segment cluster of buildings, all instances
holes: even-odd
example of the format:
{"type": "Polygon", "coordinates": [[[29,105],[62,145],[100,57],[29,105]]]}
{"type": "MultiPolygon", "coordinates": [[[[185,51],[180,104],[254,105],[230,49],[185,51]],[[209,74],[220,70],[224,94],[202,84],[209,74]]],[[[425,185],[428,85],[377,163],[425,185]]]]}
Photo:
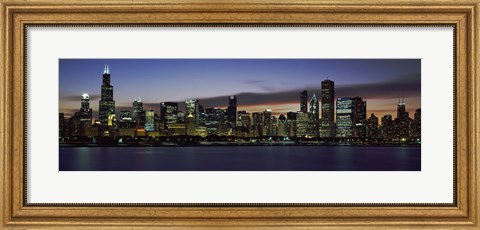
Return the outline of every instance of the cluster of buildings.
{"type": "Polygon", "coordinates": [[[81,108],[73,116],[66,118],[63,113],[59,113],[59,137],[65,139],[76,137],[94,137],[98,136],[117,137],[123,137],[198,136],[202,137],[213,136],[230,136],[254,138],[259,137],[318,138],[332,139],[373,140],[389,143],[396,143],[410,141],[420,142],[421,134],[421,110],[417,109],[413,117],[410,117],[403,100],[398,101],[396,119],[387,113],[380,119],[372,113],[367,119],[367,102],[360,97],[349,97],[335,98],[335,91],[334,82],[328,79],[321,82],[321,95],[319,99],[314,93],[310,99],[306,90],[300,92],[300,111],[281,114],[277,117],[273,115],[270,109],[251,113],[237,110],[237,96],[228,96],[228,108],[204,108],[197,99],[186,100],[184,110],[180,110],[177,102],[160,102],[160,115],[156,114],[153,110],[144,110],[142,101],[138,99],[133,101],[131,110],[121,111],[116,115],[113,93],[113,87],[110,83],[110,74],[109,67],[105,66],[99,104],[99,120],[93,119],[89,101],[89,95],[84,93],[81,97],[81,108]]]}

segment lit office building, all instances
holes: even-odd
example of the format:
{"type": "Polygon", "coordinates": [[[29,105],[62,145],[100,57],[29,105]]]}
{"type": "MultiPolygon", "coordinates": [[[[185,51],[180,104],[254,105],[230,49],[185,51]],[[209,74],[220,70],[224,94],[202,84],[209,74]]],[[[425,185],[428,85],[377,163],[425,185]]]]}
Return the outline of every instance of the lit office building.
{"type": "Polygon", "coordinates": [[[392,115],[388,114],[386,114],[382,117],[381,122],[380,130],[382,138],[387,141],[391,141],[394,137],[395,131],[395,126],[392,117],[392,115]]]}
{"type": "Polygon", "coordinates": [[[161,108],[160,117],[161,121],[163,121],[164,130],[168,130],[170,125],[172,124],[176,124],[177,122],[178,104],[173,102],[162,102],[161,104],[161,108]]]}
{"type": "Polygon", "coordinates": [[[182,111],[178,111],[177,116],[177,123],[182,123],[182,124],[187,122],[186,119],[187,118],[184,112],[182,111]]]}
{"type": "Polygon", "coordinates": [[[132,115],[131,111],[125,110],[124,111],[120,111],[120,121],[131,121],[132,119],[132,115]]]}
{"type": "Polygon", "coordinates": [[[196,134],[196,130],[195,117],[190,113],[189,113],[186,118],[187,121],[186,126],[186,131],[187,135],[191,136],[195,136],[196,134]]]}
{"type": "Polygon", "coordinates": [[[67,126],[66,123],[64,113],[59,113],[59,136],[57,137],[63,138],[61,137],[65,137],[67,136],[66,133],[67,126]]]}
{"type": "Polygon", "coordinates": [[[143,103],[140,98],[136,99],[135,99],[132,106],[133,110],[133,112],[131,116],[133,121],[137,122],[138,123],[140,122],[140,118],[142,113],[143,113],[143,103]]]}
{"type": "Polygon", "coordinates": [[[204,137],[208,136],[208,130],[206,126],[202,125],[198,126],[197,126],[195,131],[195,135],[197,136],[204,137]]]}
{"type": "Polygon", "coordinates": [[[136,122],[132,120],[132,115],[131,111],[120,111],[119,131],[120,134],[118,135],[123,136],[133,136],[136,126],[136,122]]]}
{"type": "Polygon", "coordinates": [[[395,119],[395,123],[396,129],[395,138],[399,140],[408,138],[409,136],[409,114],[410,113],[406,112],[406,108],[405,103],[403,99],[400,99],[397,106],[397,118],[395,119]]]}
{"type": "Polygon", "coordinates": [[[307,90],[305,90],[301,92],[300,97],[300,111],[304,113],[307,113],[308,108],[307,106],[308,94],[307,90]]]}
{"type": "Polygon", "coordinates": [[[199,101],[196,99],[185,100],[185,116],[187,116],[192,115],[196,126],[197,125],[199,124],[199,101]]]}
{"type": "Polygon", "coordinates": [[[231,129],[234,130],[235,130],[237,118],[236,119],[237,113],[237,100],[236,96],[229,96],[228,100],[227,117],[228,123],[231,129]]]}
{"type": "Polygon", "coordinates": [[[146,111],[145,112],[145,123],[144,127],[145,131],[149,132],[154,131],[155,131],[154,116],[154,111],[152,110],[148,110],[146,111]]]}
{"type": "Polygon", "coordinates": [[[113,99],[113,87],[110,83],[110,75],[109,66],[105,64],[105,67],[103,75],[103,83],[101,87],[101,99],[99,102],[99,117],[101,124],[101,125],[106,126],[108,125],[109,115],[114,114],[115,114],[115,102],[113,99]]]}
{"type": "Polygon", "coordinates": [[[320,133],[320,137],[335,137],[335,133],[334,114],[334,101],[335,97],[334,86],[334,82],[328,79],[321,82],[321,110],[320,133]]]}
{"type": "Polygon", "coordinates": [[[281,136],[285,137],[288,136],[288,130],[287,117],[286,117],[282,114],[280,114],[278,120],[277,136],[281,136]]]}
{"type": "Polygon", "coordinates": [[[310,115],[309,113],[299,112],[296,115],[296,132],[295,132],[297,137],[308,137],[310,134],[310,115]]]}
{"type": "Polygon", "coordinates": [[[316,93],[314,93],[310,101],[310,109],[311,127],[310,125],[311,130],[310,132],[314,137],[318,137],[319,135],[319,102],[315,94],[316,93]]]}
{"type": "Polygon", "coordinates": [[[355,138],[359,138],[364,139],[366,136],[366,101],[364,100],[360,97],[354,97],[353,99],[352,97],[353,109],[353,137],[355,138]]]}
{"type": "Polygon", "coordinates": [[[263,120],[262,135],[265,136],[272,136],[273,130],[272,116],[272,112],[271,109],[268,109],[264,111],[263,116],[263,120]]]}
{"type": "Polygon", "coordinates": [[[296,136],[296,132],[297,126],[296,128],[297,113],[295,112],[288,112],[287,115],[287,128],[288,136],[290,137],[294,137],[296,136]]]}
{"type": "Polygon", "coordinates": [[[262,136],[263,130],[263,114],[258,112],[254,112],[252,115],[252,125],[253,137],[255,137],[262,136]]]}
{"type": "Polygon", "coordinates": [[[173,136],[181,136],[186,135],[186,124],[173,123],[168,125],[168,133],[173,136]]]}
{"type": "Polygon", "coordinates": [[[413,119],[412,129],[411,134],[412,132],[412,138],[419,140],[421,139],[421,108],[417,109],[414,115],[414,121],[413,119]]]}
{"type": "Polygon", "coordinates": [[[87,93],[83,93],[81,97],[81,101],[80,116],[80,120],[86,123],[91,124],[92,122],[92,110],[89,106],[89,96],[87,93]]]}
{"type": "Polygon", "coordinates": [[[367,120],[367,126],[366,124],[367,132],[366,137],[369,138],[379,138],[379,132],[378,117],[377,117],[372,113],[370,117],[367,120]]]}
{"type": "Polygon", "coordinates": [[[251,122],[250,114],[245,111],[238,111],[237,114],[237,122],[236,129],[239,136],[248,137],[250,132],[251,122]]]}
{"type": "Polygon", "coordinates": [[[336,136],[342,138],[347,138],[352,137],[353,133],[353,123],[354,113],[353,109],[354,109],[352,98],[337,98],[336,113],[336,126],[337,124],[336,132],[336,136]]]}

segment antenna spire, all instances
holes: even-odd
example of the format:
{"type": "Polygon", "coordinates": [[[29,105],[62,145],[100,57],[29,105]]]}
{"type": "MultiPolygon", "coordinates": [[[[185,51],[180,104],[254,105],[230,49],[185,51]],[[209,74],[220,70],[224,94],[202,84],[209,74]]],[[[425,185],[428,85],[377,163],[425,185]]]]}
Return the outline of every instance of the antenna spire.
{"type": "Polygon", "coordinates": [[[104,70],[104,74],[110,74],[109,69],[109,68],[108,64],[105,64],[104,70]]]}

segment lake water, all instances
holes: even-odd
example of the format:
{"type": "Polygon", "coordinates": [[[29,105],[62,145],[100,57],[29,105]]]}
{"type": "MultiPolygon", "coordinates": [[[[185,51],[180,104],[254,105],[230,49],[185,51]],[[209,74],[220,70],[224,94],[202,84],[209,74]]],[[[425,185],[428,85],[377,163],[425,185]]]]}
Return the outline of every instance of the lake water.
{"type": "Polygon", "coordinates": [[[417,146],[368,147],[362,146],[227,146],[216,146],[212,147],[60,147],[59,160],[59,171],[421,171],[421,148],[417,146]]]}

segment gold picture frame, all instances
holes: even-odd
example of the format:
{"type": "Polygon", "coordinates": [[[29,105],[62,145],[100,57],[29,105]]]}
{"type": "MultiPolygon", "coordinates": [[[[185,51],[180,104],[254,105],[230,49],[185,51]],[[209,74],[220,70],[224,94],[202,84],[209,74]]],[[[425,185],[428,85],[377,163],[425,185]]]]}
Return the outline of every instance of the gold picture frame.
{"type": "Polygon", "coordinates": [[[130,1],[116,0],[80,0],[66,1],[44,0],[1,0],[1,38],[2,42],[0,64],[0,145],[2,149],[0,159],[1,228],[6,229],[103,229],[122,228],[126,229],[173,228],[185,229],[190,227],[209,228],[215,227],[228,228],[282,228],[286,229],[335,228],[417,228],[421,227],[479,229],[478,195],[479,185],[477,179],[479,175],[478,160],[480,105],[478,85],[480,62],[479,40],[480,0],[429,0],[417,1],[395,0],[390,1],[366,0],[330,1],[326,0],[246,1],[194,1],[172,0],[161,1],[149,0],[130,1]],[[456,136],[455,183],[455,203],[451,205],[383,205],[379,204],[315,206],[301,205],[250,205],[240,206],[190,205],[180,206],[139,204],[125,205],[112,204],[92,205],[88,204],[70,205],[36,205],[26,203],[25,164],[24,148],[26,143],[25,126],[26,91],[25,72],[25,26],[44,25],[74,25],[203,24],[240,24],[304,24],[351,25],[453,25],[455,29],[455,84],[455,131],[456,136]]]}

